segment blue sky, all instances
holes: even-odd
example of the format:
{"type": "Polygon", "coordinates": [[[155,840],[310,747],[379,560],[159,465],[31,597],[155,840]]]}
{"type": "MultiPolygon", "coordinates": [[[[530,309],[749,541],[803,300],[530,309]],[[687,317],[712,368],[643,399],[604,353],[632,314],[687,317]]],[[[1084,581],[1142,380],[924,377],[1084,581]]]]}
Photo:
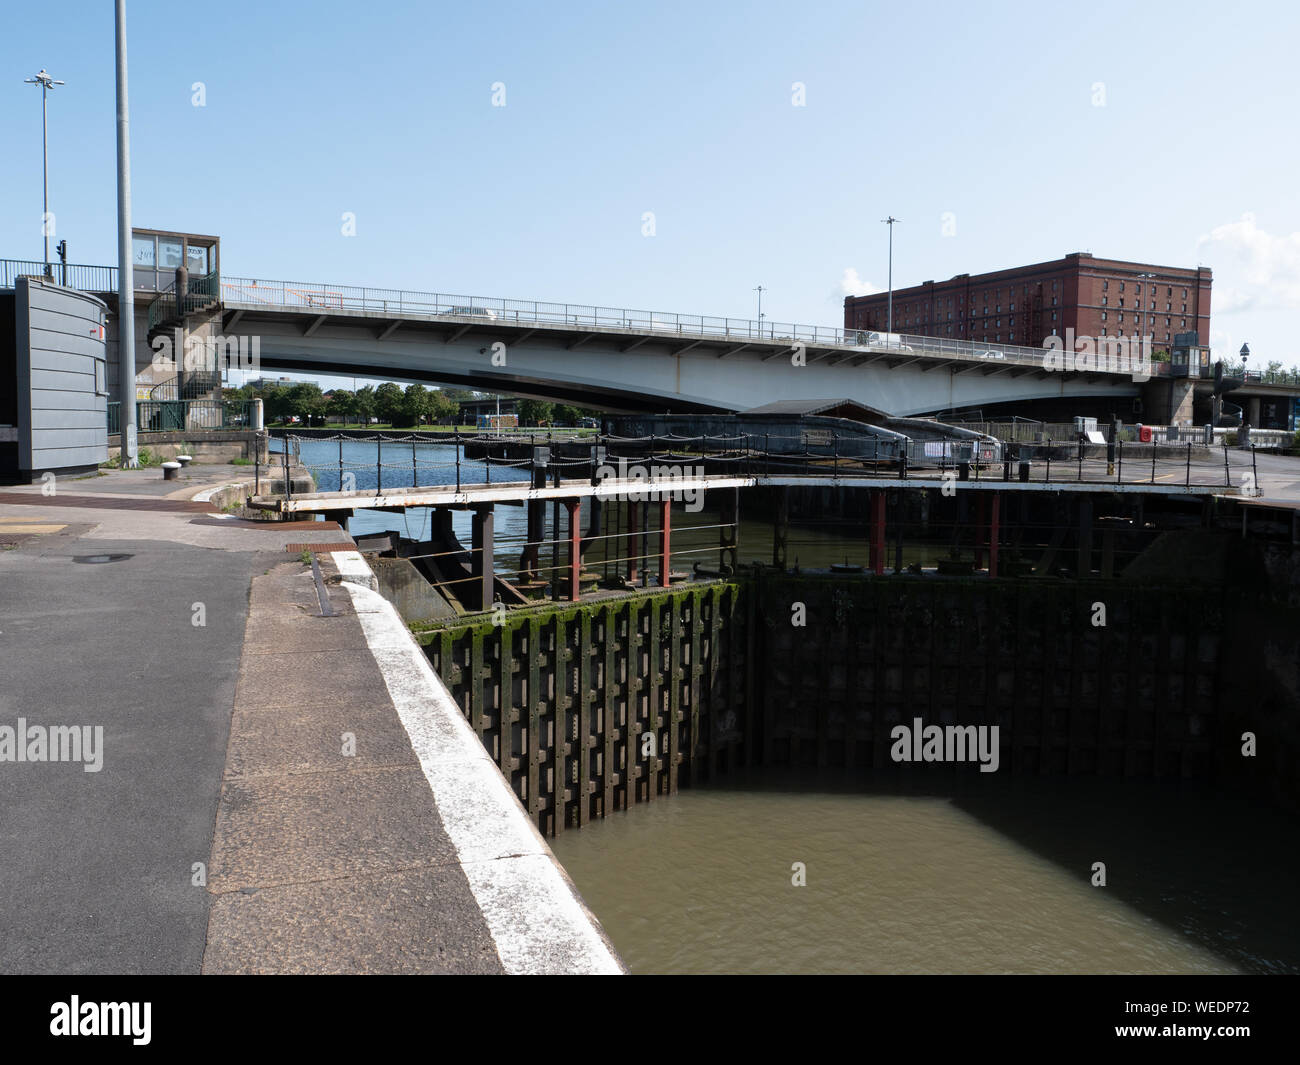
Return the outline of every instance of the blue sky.
{"type": "MultiPolygon", "coordinates": [[[[836,325],[845,293],[885,288],[888,214],[895,215],[895,286],[1061,257],[1069,251],[1214,270],[1212,341],[1221,354],[1250,341],[1254,362],[1300,363],[1294,325],[1300,300],[1300,144],[1294,133],[1296,5],[1179,3],[865,5],[861,3],[448,4],[225,1],[215,6],[128,2],[134,224],[220,235],[224,274],[753,317],[759,283],[769,320],[836,325]],[[356,215],[356,236],[341,234],[343,212],[356,215]],[[493,83],[505,85],[505,106],[493,106],[493,83]],[[205,106],[193,106],[194,82],[203,82],[205,106]],[[654,213],[654,236],[643,235],[645,212],[654,213]]],[[[51,206],[73,262],[112,263],[116,259],[112,3],[83,0],[61,5],[7,5],[0,44],[0,136],[8,161],[0,170],[0,257],[40,258],[40,92],[22,81],[43,66],[68,83],[51,95],[51,206]]]]}

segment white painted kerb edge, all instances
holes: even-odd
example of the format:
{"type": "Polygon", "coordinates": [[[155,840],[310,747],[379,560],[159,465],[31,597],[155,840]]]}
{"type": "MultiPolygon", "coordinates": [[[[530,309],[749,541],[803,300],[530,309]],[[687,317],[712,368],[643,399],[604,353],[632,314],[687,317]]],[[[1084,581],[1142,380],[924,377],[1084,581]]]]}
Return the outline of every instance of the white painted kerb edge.
{"type": "Polygon", "coordinates": [[[620,974],[624,967],[549,848],[392,605],[373,589],[377,581],[358,552],[332,553],[368,643],[433,794],[433,799],[508,974],[620,974]]]}
{"type": "Polygon", "coordinates": [[[355,551],[345,551],[332,553],[333,560],[343,581],[349,583],[377,591],[378,587],[377,579],[361,554],[355,551]]]}

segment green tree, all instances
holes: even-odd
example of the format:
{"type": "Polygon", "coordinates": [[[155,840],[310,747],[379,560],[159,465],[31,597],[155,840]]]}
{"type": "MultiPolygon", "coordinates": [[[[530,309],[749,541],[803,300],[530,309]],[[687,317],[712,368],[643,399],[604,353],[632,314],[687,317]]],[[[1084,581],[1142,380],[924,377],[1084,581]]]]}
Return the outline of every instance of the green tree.
{"type": "Polygon", "coordinates": [[[429,414],[433,423],[438,424],[449,422],[454,423],[459,410],[459,403],[448,396],[445,390],[438,389],[429,393],[429,414]]]}
{"type": "Polygon", "coordinates": [[[345,423],[351,420],[355,415],[357,399],[354,393],[346,389],[335,389],[329,397],[326,413],[332,416],[338,417],[345,423]]]}
{"type": "Polygon", "coordinates": [[[286,390],[289,413],[297,416],[307,425],[311,425],[313,418],[322,418],[327,404],[320,387],[316,382],[301,382],[292,385],[286,390]]]}
{"type": "Polygon", "coordinates": [[[543,401],[530,399],[520,399],[517,404],[517,408],[520,424],[526,426],[537,426],[543,423],[550,423],[554,417],[554,405],[543,401]]]}
{"type": "Polygon", "coordinates": [[[287,419],[292,412],[288,388],[278,385],[272,385],[263,390],[262,395],[264,403],[264,417],[269,422],[281,422],[287,419]]]}
{"type": "Polygon", "coordinates": [[[399,417],[400,423],[405,426],[419,426],[423,416],[429,412],[430,406],[429,393],[423,385],[412,383],[404,390],[399,417]]]}
{"type": "Polygon", "coordinates": [[[582,409],[573,405],[562,404],[555,407],[555,421],[557,425],[575,427],[584,415],[582,409]]]}
{"type": "Polygon", "coordinates": [[[371,417],[375,416],[376,406],[375,390],[373,386],[367,385],[356,391],[354,398],[354,408],[358,418],[363,425],[368,425],[371,417]]]}
{"type": "Polygon", "coordinates": [[[394,424],[402,414],[403,394],[401,387],[392,382],[383,382],[375,391],[375,411],[380,421],[394,424]]]}

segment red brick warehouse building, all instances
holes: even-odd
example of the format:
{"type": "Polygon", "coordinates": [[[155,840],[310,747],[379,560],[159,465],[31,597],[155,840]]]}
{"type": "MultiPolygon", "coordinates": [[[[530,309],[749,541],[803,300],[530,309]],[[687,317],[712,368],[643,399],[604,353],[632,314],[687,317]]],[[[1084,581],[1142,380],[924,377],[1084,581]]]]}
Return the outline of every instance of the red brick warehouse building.
{"type": "MultiPolygon", "coordinates": [[[[1098,258],[1076,251],[1059,260],[975,275],[961,274],[947,281],[932,281],[893,292],[893,333],[1041,347],[1044,338],[1073,329],[1076,336],[1151,336],[1153,350],[1168,350],[1176,334],[1196,330],[1201,346],[1209,347],[1211,268],[1177,268],[1098,258]]],[[[888,293],[845,298],[845,328],[887,331],[888,293]]]]}

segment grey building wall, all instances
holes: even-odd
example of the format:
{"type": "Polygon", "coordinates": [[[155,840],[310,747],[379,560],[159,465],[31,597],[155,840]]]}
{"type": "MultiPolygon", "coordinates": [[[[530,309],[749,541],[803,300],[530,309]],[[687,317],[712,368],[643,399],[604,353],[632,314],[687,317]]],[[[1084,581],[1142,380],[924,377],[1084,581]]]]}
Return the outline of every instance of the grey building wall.
{"type": "Polygon", "coordinates": [[[107,305],[97,297],[35,278],[19,277],[15,287],[15,310],[18,472],[36,475],[42,472],[91,468],[107,460],[107,409],[108,385],[104,333],[107,305]]]}

